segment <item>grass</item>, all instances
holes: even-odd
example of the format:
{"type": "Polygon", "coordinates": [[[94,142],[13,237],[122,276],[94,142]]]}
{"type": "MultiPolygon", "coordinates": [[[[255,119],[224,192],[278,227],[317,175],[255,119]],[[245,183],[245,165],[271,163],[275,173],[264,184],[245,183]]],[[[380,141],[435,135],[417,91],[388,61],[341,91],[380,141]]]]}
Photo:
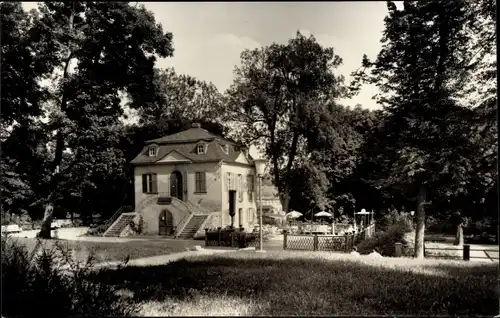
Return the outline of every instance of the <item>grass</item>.
{"type": "Polygon", "coordinates": [[[265,254],[257,254],[253,252],[237,252],[216,256],[206,256],[181,260],[167,265],[146,267],[127,267],[117,270],[106,270],[95,275],[95,281],[121,290],[141,307],[140,315],[150,316],[227,315],[373,315],[389,314],[412,315],[490,315],[498,313],[497,265],[445,260],[419,260],[399,258],[385,258],[357,257],[349,255],[324,252],[269,252],[265,254]]]}
{"type": "MultiPolygon", "coordinates": [[[[132,259],[176,253],[185,251],[186,248],[190,248],[196,245],[200,245],[200,243],[195,241],[181,240],[151,239],[137,240],[122,242],[102,242],[86,241],[58,240],[55,239],[51,240],[41,240],[44,247],[51,248],[57,242],[61,243],[66,248],[72,250],[75,258],[80,261],[84,261],[92,251],[97,262],[120,261],[128,257],[132,259]]],[[[32,238],[17,238],[12,237],[10,239],[26,246],[30,253],[37,244],[37,240],[32,238]]]]}

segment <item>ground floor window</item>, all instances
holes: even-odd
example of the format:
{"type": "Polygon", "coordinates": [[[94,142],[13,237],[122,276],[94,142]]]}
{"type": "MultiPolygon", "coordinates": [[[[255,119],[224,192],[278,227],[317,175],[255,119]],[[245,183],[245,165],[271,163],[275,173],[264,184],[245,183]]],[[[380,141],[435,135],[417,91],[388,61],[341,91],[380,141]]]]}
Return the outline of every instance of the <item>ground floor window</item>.
{"type": "Polygon", "coordinates": [[[253,208],[248,208],[248,212],[247,213],[249,214],[247,214],[249,222],[253,222],[255,220],[255,216],[254,213],[253,208]]]}

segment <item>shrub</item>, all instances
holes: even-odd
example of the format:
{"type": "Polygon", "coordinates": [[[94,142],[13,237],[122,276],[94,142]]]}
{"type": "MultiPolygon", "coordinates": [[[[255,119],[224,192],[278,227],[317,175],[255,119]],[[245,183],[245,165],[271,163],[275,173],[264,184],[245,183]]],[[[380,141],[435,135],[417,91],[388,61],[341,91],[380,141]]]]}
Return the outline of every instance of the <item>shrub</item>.
{"type": "Polygon", "coordinates": [[[120,316],[133,314],[136,310],[136,304],[118,295],[113,287],[95,282],[90,279],[91,275],[94,270],[94,256],[90,254],[85,262],[79,262],[73,259],[71,251],[58,243],[52,248],[46,248],[39,239],[35,250],[29,253],[26,247],[7,237],[2,237],[2,267],[1,271],[2,303],[1,315],[6,317],[33,316],[43,313],[53,316],[120,316]]]}
{"type": "Polygon", "coordinates": [[[131,221],[129,225],[130,225],[131,230],[135,233],[139,235],[142,234],[144,227],[144,221],[142,215],[141,216],[140,214],[139,219],[137,222],[131,221]]]}
{"type": "Polygon", "coordinates": [[[361,254],[368,254],[374,251],[376,251],[384,256],[393,256],[395,249],[395,243],[399,242],[405,244],[407,244],[405,237],[405,234],[412,231],[411,222],[410,224],[403,219],[397,219],[393,224],[388,227],[386,231],[376,232],[374,236],[363,241],[357,246],[357,251],[361,254]]]}
{"type": "Polygon", "coordinates": [[[403,228],[407,227],[409,232],[413,228],[413,224],[412,217],[409,213],[403,212],[398,212],[395,210],[393,210],[383,216],[380,221],[377,222],[377,226],[380,230],[384,231],[388,230],[391,226],[395,225],[399,225],[403,228]]]}
{"type": "Polygon", "coordinates": [[[106,225],[102,224],[95,227],[89,229],[87,233],[88,236],[102,236],[107,229],[108,228],[106,225]]]}

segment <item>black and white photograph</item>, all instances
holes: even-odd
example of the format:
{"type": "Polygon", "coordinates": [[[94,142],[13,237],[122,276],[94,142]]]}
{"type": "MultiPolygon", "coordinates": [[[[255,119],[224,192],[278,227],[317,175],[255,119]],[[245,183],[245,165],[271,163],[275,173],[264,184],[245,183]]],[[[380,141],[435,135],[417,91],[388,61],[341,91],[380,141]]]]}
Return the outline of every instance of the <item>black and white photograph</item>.
{"type": "Polygon", "coordinates": [[[430,0],[426,1],[234,2],[96,2],[90,1],[0,2],[1,61],[0,104],[1,318],[47,315],[55,317],[164,316],[398,316],[500,317],[498,148],[496,0],[430,0]]]}

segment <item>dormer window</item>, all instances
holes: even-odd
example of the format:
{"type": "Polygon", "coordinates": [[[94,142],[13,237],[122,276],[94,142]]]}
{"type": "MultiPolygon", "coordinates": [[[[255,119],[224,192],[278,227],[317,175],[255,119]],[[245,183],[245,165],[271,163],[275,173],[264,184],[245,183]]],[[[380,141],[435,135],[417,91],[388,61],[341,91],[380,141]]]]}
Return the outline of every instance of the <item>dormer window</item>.
{"type": "Polygon", "coordinates": [[[229,150],[229,146],[226,144],[222,146],[222,148],[224,152],[224,153],[228,154],[229,150]]]}
{"type": "Polygon", "coordinates": [[[204,154],[205,152],[205,146],[202,144],[198,144],[197,147],[197,154],[204,154]]]}
{"type": "Polygon", "coordinates": [[[153,146],[149,147],[148,151],[149,157],[155,157],[157,154],[157,147],[153,146]]]}

